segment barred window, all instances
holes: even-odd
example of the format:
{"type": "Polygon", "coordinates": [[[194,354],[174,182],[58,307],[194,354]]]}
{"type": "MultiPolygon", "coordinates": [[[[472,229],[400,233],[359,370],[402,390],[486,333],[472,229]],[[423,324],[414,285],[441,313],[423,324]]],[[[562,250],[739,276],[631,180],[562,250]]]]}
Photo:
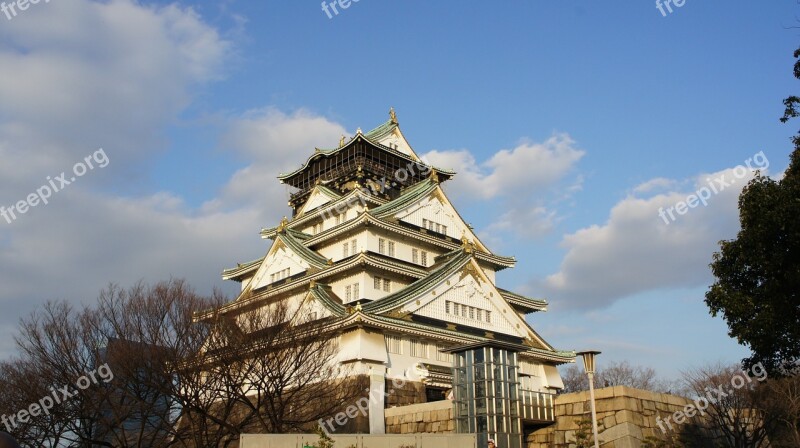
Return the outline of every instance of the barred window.
{"type": "Polygon", "coordinates": [[[421,263],[422,265],[427,267],[427,259],[428,259],[427,255],[428,255],[426,251],[421,251],[421,263]]]}
{"type": "Polygon", "coordinates": [[[385,337],[387,348],[387,352],[395,354],[402,354],[402,339],[397,336],[386,335],[385,337]]]}
{"type": "Polygon", "coordinates": [[[352,300],[352,287],[349,285],[347,285],[345,289],[345,294],[347,302],[352,300]]]}
{"type": "Polygon", "coordinates": [[[412,263],[417,264],[419,263],[419,250],[415,248],[412,248],[412,263]]]}
{"type": "Polygon", "coordinates": [[[443,350],[447,350],[449,348],[445,346],[440,344],[437,344],[437,353],[436,358],[438,361],[447,362],[452,362],[452,354],[450,353],[443,352],[443,350]]]}
{"type": "Polygon", "coordinates": [[[393,241],[389,241],[388,244],[388,255],[391,256],[395,256],[395,244],[393,241]]]}
{"type": "Polygon", "coordinates": [[[382,278],[377,276],[375,276],[374,279],[374,289],[380,290],[382,287],[382,278]]]}
{"type": "Polygon", "coordinates": [[[381,254],[385,254],[385,239],[381,238],[379,238],[378,252],[381,254]]]}
{"type": "Polygon", "coordinates": [[[445,301],[445,310],[446,314],[450,314],[450,303],[449,301],[445,301]]]}
{"type": "Polygon", "coordinates": [[[354,300],[358,300],[360,297],[360,285],[359,283],[355,283],[354,285],[353,283],[353,298],[354,300]]]}
{"type": "Polygon", "coordinates": [[[353,255],[357,254],[357,240],[355,239],[354,238],[351,242],[351,250],[353,255]]]}
{"type": "Polygon", "coordinates": [[[344,243],[343,246],[343,256],[345,259],[348,255],[348,243],[344,243]]]}
{"type": "Polygon", "coordinates": [[[386,292],[391,292],[391,280],[389,279],[383,279],[383,290],[386,292]]]}
{"type": "Polygon", "coordinates": [[[419,340],[413,339],[411,342],[411,350],[410,355],[413,357],[424,358],[428,358],[428,344],[424,342],[419,340]]]}
{"type": "Polygon", "coordinates": [[[487,323],[491,323],[491,311],[486,310],[486,321],[487,323]]]}

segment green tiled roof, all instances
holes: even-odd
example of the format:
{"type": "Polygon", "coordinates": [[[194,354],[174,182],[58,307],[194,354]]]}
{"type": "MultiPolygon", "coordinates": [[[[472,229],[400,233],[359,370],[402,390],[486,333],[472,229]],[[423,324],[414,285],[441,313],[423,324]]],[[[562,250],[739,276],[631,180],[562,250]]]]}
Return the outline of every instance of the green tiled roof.
{"type": "Polygon", "coordinates": [[[405,208],[417,201],[425,197],[436,188],[437,183],[429,178],[419,182],[407,189],[397,198],[387,203],[373,209],[369,211],[373,216],[380,217],[385,217],[405,208]]]}
{"type": "Polygon", "coordinates": [[[394,293],[388,295],[376,301],[366,304],[363,308],[364,312],[373,313],[381,313],[389,311],[417,297],[422,293],[444,280],[453,273],[465,265],[472,257],[472,255],[462,250],[462,254],[454,257],[433,271],[427,276],[420,279],[412,283],[406,287],[394,293]]]}
{"type": "Polygon", "coordinates": [[[317,283],[316,285],[311,286],[310,291],[315,298],[319,301],[336,316],[344,316],[346,312],[345,307],[330,295],[330,287],[327,285],[317,283]]]}
{"type": "Polygon", "coordinates": [[[319,268],[324,268],[328,266],[328,259],[327,259],[316,252],[308,248],[304,245],[293,235],[293,231],[290,229],[284,229],[286,230],[277,234],[277,239],[283,242],[293,251],[306,261],[312,266],[319,268]]]}
{"type": "Polygon", "coordinates": [[[546,308],[548,304],[546,300],[530,298],[513,292],[505,289],[498,288],[499,291],[509,302],[534,309],[540,310],[546,308]]]}
{"type": "Polygon", "coordinates": [[[371,140],[377,141],[386,136],[391,135],[398,126],[398,124],[390,119],[384,123],[373,129],[365,133],[364,135],[371,140]]]}
{"type": "Polygon", "coordinates": [[[223,270],[222,275],[224,279],[236,279],[249,272],[254,271],[259,267],[264,260],[264,257],[255,260],[250,262],[240,264],[239,263],[237,267],[223,270]]]}
{"type": "MultiPolygon", "coordinates": [[[[381,144],[375,141],[377,136],[384,135],[394,129],[392,128],[386,128],[387,123],[385,123],[366,134],[358,134],[343,146],[338,148],[328,149],[324,149],[316,148],[315,153],[311,156],[298,169],[288,173],[282,173],[277,177],[283,181],[301,172],[308,167],[315,158],[331,156],[343,150],[348,148],[360,138],[362,138],[374,146],[411,162],[418,162],[412,156],[390,147],[381,144]]],[[[451,170],[433,167],[439,172],[453,177],[456,173],[451,170]]]]}

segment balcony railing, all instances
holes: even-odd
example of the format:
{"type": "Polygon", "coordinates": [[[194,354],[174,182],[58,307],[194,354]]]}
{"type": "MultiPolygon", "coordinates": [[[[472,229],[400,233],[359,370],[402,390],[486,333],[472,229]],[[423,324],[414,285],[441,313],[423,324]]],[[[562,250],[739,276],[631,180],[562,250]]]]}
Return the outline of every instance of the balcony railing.
{"type": "Polygon", "coordinates": [[[520,390],[520,397],[521,417],[523,421],[541,421],[550,422],[555,421],[554,410],[554,395],[549,393],[539,392],[527,390],[520,390]]]}

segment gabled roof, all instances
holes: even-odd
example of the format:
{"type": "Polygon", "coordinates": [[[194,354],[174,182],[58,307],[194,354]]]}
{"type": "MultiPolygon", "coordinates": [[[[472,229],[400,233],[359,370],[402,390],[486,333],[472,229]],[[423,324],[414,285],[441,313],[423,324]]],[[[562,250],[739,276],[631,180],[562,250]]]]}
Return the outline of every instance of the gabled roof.
{"type": "MultiPolygon", "coordinates": [[[[395,331],[408,335],[433,338],[457,344],[465,345],[470,343],[493,342],[492,338],[449,329],[435,327],[421,323],[382,315],[370,314],[363,311],[355,311],[351,309],[352,314],[343,318],[334,325],[341,328],[361,326],[368,326],[384,330],[395,331]]],[[[576,355],[574,351],[563,351],[552,349],[545,349],[530,347],[525,351],[520,353],[527,357],[544,361],[550,361],[560,364],[574,362],[576,355]]]]}
{"type": "Polygon", "coordinates": [[[455,255],[425,276],[404,288],[394,293],[388,295],[376,301],[366,304],[363,308],[365,312],[372,313],[384,313],[390,311],[415,298],[421,293],[443,281],[454,272],[455,272],[468,263],[473,255],[465,251],[459,249],[460,254],[455,255]]]}
{"type": "Polygon", "coordinates": [[[236,268],[232,268],[223,270],[222,275],[223,280],[234,280],[239,281],[248,274],[255,272],[258,268],[264,261],[265,257],[262,257],[258,259],[247,263],[238,264],[236,268]]]}
{"type": "Polygon", "coordinates": [[[313,210],[331,203],[331,202],[340,200],[344,196],[319,182],[312,190],[309,195],[309,197],[298,211],[298,215],[301,215],[313,210]],[[312,203],[313,205],[312,199],[316,194],[326,201],[323,203],[318,203],[314,207],[309,208],[312,203]]]}
{"type": "Polygon", "coordinates": [[[372,214],[378,217],[387,217],[426,197],[431,193],[436,190],[438,183],[429,178],[419,182],[403,191],[401,195],[397,198],[372,210],[372,214]]]}
{"type": "MultiPolygon", "coordinates": [[[[442,202],[447,204],[465,227],[465,231],[471,234],[472,239],[480,250],[491,255],[491,251],[482,243],[447,197],[440,185],[434,178],[429,178],[421,181],[404,191],[401,196],[385,204],[370,211],[374,215],[380,218],[388,218],[405,209],[430,195],[434,194],[438,196],[442,202]]],[[[516,261],[512,258],[506,258],[510,260],[516,261]]]]}
{"type": "Polygon", "coordinates": [[[310,249],[298,240],[297,234],[306,235],[299,232],[293,231],[290,229],[283,229],[283,231],[279,231],[277,234],[276,242],[281,241],[294,252],[312,266],[322,269],[329,265],[329,260],[318,253],[310,249]]]}
{"type": "MultiPolygon", "coordinates": [[[[372,145],[398,157],[406,160],[411,163],[424,163],[413,156],[384,145],[376,141],[362,133],[357,133],[351,140],[339,148],[331,149],[325,149],[315,148],[315,153],[307,159],[307,161],[301,165],[301,167],[289,173],[282,173],[277,178],[284,181],[304,171],[314,161],[318,159],[330,157],[348,149],[360,141],[364,141],[372,145]]],[[[454,171],[440,168],[434,168],[438,172],[450,177],[456,174],[454,171]]]]}
{"type": "Polygon", "coordinates": [[[527,297],[502,288],[497,288],[501,294],[508,302],[516,307],[521,308],[528,312],[541,311],[547,311],[548,301],[541,299],[536,299],[527,297]]]}
{"type": "Polygon", "coordinates": [[[339,299],[335,297],[329,285],[312,282],[309,291],[311,295],[336,316],[343,316],[346,314],[346,310],[339,299]]]}
{"type": "MultiPolygon", "coordinates": [[[[341,209],[342,204],[353,203],[357,202],[364,203],[371,203],[374,205],[379,206],[388,202],[384,199],[370,194],[358,189],[356,189],[332,202],[328,203],[323,206],[300,215],[295,216],[292,220],[286,223],[286,228],[299,234],[298,238],[303,240],[316,237],[316,235],[311,235],[300,232],[295,229],[304,225],[323,215],[329,214],[338,208],[341,209]]],[[[279,226],[268,228],[262,228],[260,233],[263,239],[273,239],[277,233],[279,226]]]]}

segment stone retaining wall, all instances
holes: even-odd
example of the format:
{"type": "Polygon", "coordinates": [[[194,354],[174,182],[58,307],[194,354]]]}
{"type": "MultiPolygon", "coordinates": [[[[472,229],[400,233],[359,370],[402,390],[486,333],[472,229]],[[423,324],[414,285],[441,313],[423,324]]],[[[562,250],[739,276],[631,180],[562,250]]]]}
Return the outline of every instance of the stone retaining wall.
{"type": "MultiPolygon", "coordinates": [[[[662,433],[655,422],[658,415],[663,419],[692,402],[686,398],[625,387],[618,386],[595,390],[600,446],[604,448],[641,448],[643,440],[649,436],[659,437],[662,433]]],[[[558,395],[555,400],[556,424],[538,430],[527,436],[527,448],[563,448],[574,447],[575,432],[579,426],[577,422],[583,419],[591,420],[591,411],[588,392],[558,395]]]]}
{"type": "Polygon", "coordinates": [[[453,415],[453,404],[450,400],[440,401],[385,409],[386,434],[408,434],[421,433],[444,434],[454,433],[455,429],[453,415]]]}

